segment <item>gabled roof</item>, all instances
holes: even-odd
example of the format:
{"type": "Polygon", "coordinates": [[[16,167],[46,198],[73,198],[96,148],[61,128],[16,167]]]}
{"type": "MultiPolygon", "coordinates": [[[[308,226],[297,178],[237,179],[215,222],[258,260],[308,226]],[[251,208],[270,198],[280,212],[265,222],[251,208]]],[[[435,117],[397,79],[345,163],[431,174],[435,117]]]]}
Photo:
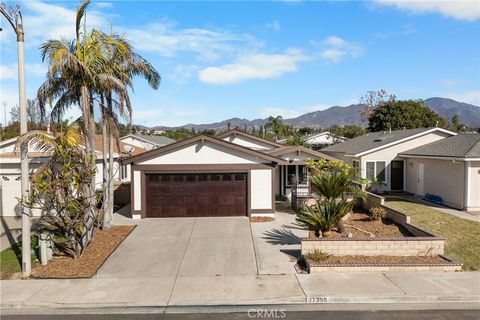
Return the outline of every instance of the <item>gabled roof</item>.
{"type": "Polygon", "coordinates": [[[130,137],[149,143],[153,144],[156,146],[162,146],[170,144],[176,142],[175,140],[164,136],[156,135],[144,135],[134,134],[130,134],[128,135],[120,138],[120,140],[130,137]]]}
{"type": "Polygon", "coordinates": [[[305,153],[319,158],[323,158],[329,160],[338,160],[326,154],[301,146],[285,146],[276,149],[268,150],[263,151],[268,154],[280,157],[287,154],[294,153],[305,153]]]}
{"type": "Polygon", "coordinates": [[[399,130],[388,132],[373,132],[348,140],[345,142],[337,144],[321,149],[322,152],[344,153],[348,155],[359,156],[391,146],[403,142],[419,137],[432,132],[442,132],[452,136],[457,134],[455,133],[441,128],[435,127],[433,128],[422,128],[399,130]]]}
{"type": "Polygon", "coordinates": [[[313,139],[318,137],[325,136],[325,135],[330,136],[333,138],[346,141],[347,140],[349,140],[345,137],[341,136],[337,136],[333,134],[328,131],[323,131],[325,132],[316,133],[308,135],[305,138],[305,140],[313,139]]]}
{"type": "Polygon", "coordinates": [[[282,147],[283,145],[279,143],[262,138],[256,136],[236,129],[232,129],[232,130],[216,135],[215,137],[219,139],[223,139],[230,136],[241,136],[249,138],[256,141],[262,142],[262,143],[270,145],[275,148],[282,147]]]}
{"type": "Polygon", "coordinates": [[[480,134],[474,133],[469,134],[460,134],[434,142],[403,152],[399,155],[406,155],[428,157],[464,158],[480,158],[480,134]]]}
{"type": "Polygon", "coordinates": [[[276,163],[282,163],[286,162],[283,159],[258,151],[236,144],[214,137],[203,135],[200,135],[187,139],[171,144],[143,153],[139,155],[133,156],[123,160],[124,163],[132,163],[149,159],[162,155],[170,151],[176,150],[194,143],[201,141],[201,142],[206,141],[219,145],[254,156],[263,159],[276,163]]]}

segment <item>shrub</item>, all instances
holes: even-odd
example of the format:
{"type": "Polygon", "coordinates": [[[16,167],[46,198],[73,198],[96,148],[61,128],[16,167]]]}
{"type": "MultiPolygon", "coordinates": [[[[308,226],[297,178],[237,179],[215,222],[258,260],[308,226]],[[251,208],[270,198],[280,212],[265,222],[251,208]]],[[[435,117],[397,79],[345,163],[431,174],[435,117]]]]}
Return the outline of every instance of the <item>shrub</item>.
{"type": "Polygon", "coordinates": [[[353,204],[351,202],[341,201],[332,198],[321,201],[317,201],[316,205],[302,208],[295,219],[302,225],[315,232],[316,237],[320,236],[320,231],[323,233],[328,232],[338,225],[340,221],[351,209],[353,204]]]}
{"type": "Polygon", "coordinates": [[[332,255],[330,254],[325,252],[317,249],[314,249],[306,254],[305,257],[315,262],[321,262],[326,260],[332,255]]]}
{"type": "Polygon", "coordinates": [[[384,208],[380,207],[374,207],[370,209],[371,219],[377,221],[382,219],[386,217],[387,216],[387,212],[384,208]]]}

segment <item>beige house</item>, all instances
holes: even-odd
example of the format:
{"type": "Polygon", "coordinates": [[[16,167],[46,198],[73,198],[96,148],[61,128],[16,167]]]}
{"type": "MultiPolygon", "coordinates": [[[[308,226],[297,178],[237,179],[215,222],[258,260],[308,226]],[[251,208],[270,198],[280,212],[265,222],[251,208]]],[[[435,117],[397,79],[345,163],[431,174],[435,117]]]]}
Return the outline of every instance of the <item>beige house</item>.
{"type": "Polygon", "coordinates": [[[359,178],[366,178],[370,181],[372,190],[379,192],[386,191],[405,191],[406,181],[405,159],[399,155],[403,152],[455,135],[455,133],[441,128],[421,128],[415,129],[398,130],[387,132],[376,132],[368,133],[359,137],[322,149],[321,152],[329,155],[341,160],[357,169],[359,173],[359,178]]]}
{"type": "Polygon", "coordinates": [[[401,153],[401,157],[406,159],[406,191],[422,196],[427,193],[439,196],[444,204],[451,207],[467,211],[480,211],[480,134],[460,134],[448,138],[406,151],[401,153]]]}

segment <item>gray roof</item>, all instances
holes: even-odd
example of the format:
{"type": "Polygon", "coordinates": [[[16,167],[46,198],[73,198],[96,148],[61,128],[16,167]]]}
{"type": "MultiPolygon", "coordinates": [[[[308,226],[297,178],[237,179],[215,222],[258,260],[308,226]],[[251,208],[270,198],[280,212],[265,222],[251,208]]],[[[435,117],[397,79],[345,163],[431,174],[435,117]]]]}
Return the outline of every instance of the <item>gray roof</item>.
{"type": "Polygon", "coordinates": [[[143,135],[136,134],[132,135],[135,136],[141,139],[145,140],[154,144],[157,146],[162,146],[170,144],[176,142],[176,141],[170,138],[164,136],[154,135],[143,135]]]}
{"type": "Polygon", "coordinates": [[[401,153],[401,155],[428,156],[441,157],[471,158],[480,158],[480,134],[471,133],[469,134],[460,134],[450,137],[419,147],[401,153]]]}
{"type": "Polygon", "coordinates": [[[429,128],[421,128],[400,130],[381,132],[371,132],[366,134],[346,141],[347,142],[340,143],[321,149],[321,152],[327,152],[342,153],[354,155],[401,140],[436,128],[429,128]]]}

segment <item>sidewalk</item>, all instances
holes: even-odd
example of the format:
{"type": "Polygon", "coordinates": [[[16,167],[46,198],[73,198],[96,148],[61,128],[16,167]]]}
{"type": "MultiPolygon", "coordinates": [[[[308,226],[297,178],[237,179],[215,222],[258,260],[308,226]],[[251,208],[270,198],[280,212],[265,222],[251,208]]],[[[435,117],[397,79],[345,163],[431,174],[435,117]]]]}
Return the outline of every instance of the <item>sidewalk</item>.
{"type": "Polygon", "coordinates": [[[183,277],[128,278],[61,280],[13,280],[0,282],[1,307],[4,311],[13,308],[32,309],[85,308],[166,307],[263,305],[315,303],[338,304],[371,304],[453,302],[472,303],[480,307],[480,272],[434,273],[430,272],[404,273],[346,273],[282,275],[183,277]]]}

